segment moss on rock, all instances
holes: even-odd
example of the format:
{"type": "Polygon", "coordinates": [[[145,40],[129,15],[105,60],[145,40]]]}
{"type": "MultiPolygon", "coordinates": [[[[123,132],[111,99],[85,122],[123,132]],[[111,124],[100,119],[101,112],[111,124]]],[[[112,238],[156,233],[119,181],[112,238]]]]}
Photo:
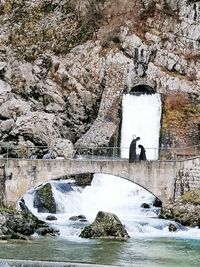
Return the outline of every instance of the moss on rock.
{"type": "Polygon", "coordinates": [[[195,205],[200,205],[200,188],[197,188],[197,189],[189,191],[185,193],[181,196],[181,199],[186,202],[188,202],[195,205]]]}

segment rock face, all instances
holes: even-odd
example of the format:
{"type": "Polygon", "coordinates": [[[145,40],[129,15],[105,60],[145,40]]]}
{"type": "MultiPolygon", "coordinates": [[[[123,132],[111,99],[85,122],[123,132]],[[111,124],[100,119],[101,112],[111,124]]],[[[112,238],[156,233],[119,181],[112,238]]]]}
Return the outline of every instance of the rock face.
{"type": "Polygon", "coordinates": [[[87,238],[105,238],[114,239],[125,240],[129,238],[129,236],[125,228],[115,214],[103,212],[104,211],[99,211],[96,217],[94,222],[90,225],[85,227],[82,231],[80,235],[80,237],[87,238]]]}
{"type": "MultiPolygon", "coordinates": [[[[175,1],[139,0],[135,1],[129,0],[81,1],[75,0],[49,1],[45,0],[37,1],[20,1],[16,3],[12,0],[0,2],[0,28],[0,134],[1,142],[17,145],[21,142],[31,142],[32,146],[46,146],[56,153],[55,157],[61,154],[67,157],[74,155],[73,146],[108,146],[119,145],[119,136],[121,117],[121,100],[124,93],[128,93],[148,85],[155,92],[161,93],[163,97],[163,105],[162,136],[160,146],[188,146],[197,144],[199,140],[200,108],[200,60],[199,51],[200,45],[199,38],[200,26],[199,1],[179,0],[175,1]]],[[[29,156],[25,153],[23,157],[29,156]]]]}

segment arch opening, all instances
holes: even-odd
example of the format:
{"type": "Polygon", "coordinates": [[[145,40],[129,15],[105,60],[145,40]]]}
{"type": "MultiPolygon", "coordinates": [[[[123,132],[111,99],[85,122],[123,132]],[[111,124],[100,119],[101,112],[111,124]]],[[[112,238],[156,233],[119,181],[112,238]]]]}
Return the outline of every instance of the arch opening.
{"type": "Polygon", "coordinates": [[[143,84],[142,84],[135,86],[131,88],[130,94],[134,95],[149,94],[155,94],[156,92],[156,90],[151,87],[151,86],[143,84]]]}
{"type": "Polygon", "coordinates": [[[153,193],[141,185],[124,177],[104,173],[84,174],[80,175],[75,175],[68,177],[70,179],[50,180],[45,182],[41,185],[29,190],[21,197],[19,203],[21,208],[27,207],[36,215],[39,213],[54,213],[52,214],[68,212],[66,207],[70,206],[70,209],[75,211],[74,206],[83,213],[88,213],[88,208],[93,210],[93,215],[99,211],[108,208],[108,212],[118,212],[123,213],[123,209],[126,208],[128,213],[128,209],[132,210],[131,204],[139,211],[142,208],[160,208],[163,202],[153,193]],[[91,182],[89,185],[87,179],[85,180],[85,184],[78,181],[80,178],[80,181],[85,174],[86,177],[90,176],[91,182]],[[76,180],[72,179],[76,176],[76,180]],[[82,211],[82,203],[84,207],[82,211]]]}

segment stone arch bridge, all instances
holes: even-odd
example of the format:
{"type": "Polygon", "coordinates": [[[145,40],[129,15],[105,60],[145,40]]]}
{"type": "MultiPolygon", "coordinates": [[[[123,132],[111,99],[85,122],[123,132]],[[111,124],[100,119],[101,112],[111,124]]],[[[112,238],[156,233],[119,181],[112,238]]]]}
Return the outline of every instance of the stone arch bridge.
{"type": "Polygon", "coordinates": [[[17,202],[23,195],[26,191],[50,180],[57,179],[66,175],[71,175],[87,173],[101,173],[114,175],[135,183],[146,189],[160,199],[165,204],[179,196],[183,192],[200,186],[200,156],[184,160],[174,161],[137,161],[131,164],[126,160],[89,160],[67,159],[34,160],[26,159],[0,159],[0,201],[7,205],[15,206],[17,202]]]}

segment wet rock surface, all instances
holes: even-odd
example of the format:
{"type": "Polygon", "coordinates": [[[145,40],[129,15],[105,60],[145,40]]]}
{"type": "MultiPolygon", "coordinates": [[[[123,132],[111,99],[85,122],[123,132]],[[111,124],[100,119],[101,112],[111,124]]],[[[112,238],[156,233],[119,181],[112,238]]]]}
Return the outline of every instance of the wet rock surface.
{"type": "Polygon", "coordinates": [[[122,240],[126,240],[130,237],[129,236],[125,228],[122,224],[121,222],[115,214],[99,211],[94,221],[91,225],[85,227],[81,233],[80,232],[80,237],[85,238],[104,238],[122,240]]]}
{"type": "Polygon", "coordinates": [[[33,204],[36,209],[37,207],[38,212],[56,213],[56,203],[53,195],[52,188],[51,184],[49,183],[46,184],[40,187],[36,190],[34,198],[34,202],[33,204]]]}
{"type": "Polygon", "coordinates": [[[13,210],[3,209],[1,207],[0,214],[0,239],[3,240],[15,239],[24,240],[29,240],[31,235],[35,234],[33,233],[37,233],[40,235],[45,235],[49,234],[54,235],[58,235],[58,231],[57,231],[50,227],[44,222],[40,220],[29,211],[25,211],[19,212],[13,210]]]}

